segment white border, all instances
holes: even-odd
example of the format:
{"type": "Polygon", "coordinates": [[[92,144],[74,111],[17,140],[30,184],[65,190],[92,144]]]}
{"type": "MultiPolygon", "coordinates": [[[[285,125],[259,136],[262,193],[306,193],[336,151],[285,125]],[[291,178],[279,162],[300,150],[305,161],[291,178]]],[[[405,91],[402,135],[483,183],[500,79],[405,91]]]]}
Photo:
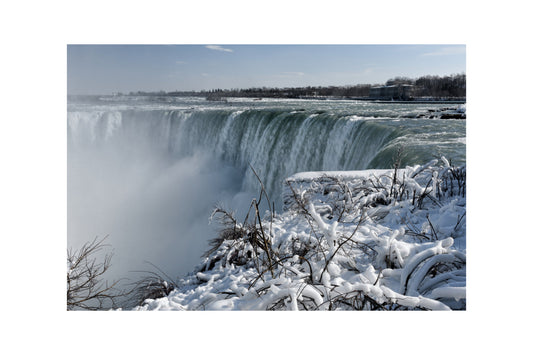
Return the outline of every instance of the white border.
{"type": "Polygon", "coordinates": [[[1,143],[4,189],[2,278],[2,302],[8,314],[4,321],[8,327],[3,346],[20,352],[89,353],[142,353],[171,352],[234,353],[238,351],[271,352],[333,352],[337,350],[407,353],[483,352],[489,350],[515,353],[525,345],[527,327],[519,324],[517,314],[526,319],[531,315],[527,297],[531,288],[523,260],[528,260],[531,243],[531,231],[522,224],[531,219],[529,207],[531,167],[529,131],[518,129],[532,110],[524,108],[530,97],[521,86],[531,83],[529,40],[524,34],[531,33],[527,9],[518,1],[509,1],[504,5],[489,3],[468,5],[463,1],[432,2],[420,1],[351,2],[347,1],[272,1],[253,4],[248,1],[201,1],[188,3],[171,1],[96,1],[89,2],[55,1],[46,2],[30,1],[4,6],[1,28],[3,47],[2,70],[2,97],[7,108],[2,121],[1,143]],[[349,312],[300,314],[255,312],[211,313],[88,313],[64,311],[63,273],[66,238],[66,43],[137,43],[230,44],[254,43],[317,44],[467,44],[468,116],[467,130],[468,190],[468,311],[451,313],[399,312],[394,314],[349,312]]]}

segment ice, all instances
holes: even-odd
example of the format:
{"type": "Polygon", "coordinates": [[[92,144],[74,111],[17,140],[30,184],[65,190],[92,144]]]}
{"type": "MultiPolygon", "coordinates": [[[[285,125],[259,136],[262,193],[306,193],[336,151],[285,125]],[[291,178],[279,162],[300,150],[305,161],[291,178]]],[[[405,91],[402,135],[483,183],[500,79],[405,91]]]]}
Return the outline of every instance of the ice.
{"type": "Polygon", "coordinates": [[[332,262],[328,265],[328,272],[332,277],[336,277],[340,276],[341,272],[341,271],[340,267],[336,264],[332,262]]]}
{"type": "Polygon", "coordinates": [[[442,155],[441,159],[445,165],[446,167],[450,167],[450,164],[448,160],[443,156],[442,155]]]}
{"type": "MultiPolygon", "coordinates": [[[[292,178],[295,196],[306,203],[287,208],[263,226],[266,235],[271,238],[270,265],[264,248],[251,244],[248,239],[227,241],[218,252],[219,257],[207,256],[194,272],[179,282],[181,286],[166,297],[155,300],[148,300],[137,310],[317,310],[340,309],[406,309],[441,310],[464,309],[466,302],[466,271],[465,228],[461,221],[465,212],[465,198],[459,195],[434,197],[437,202],[429,201],[420,207],[412,202],[412,198],[399,200],[391,199],[392,171],[377,171],[340,174],[346,180],[328,179],[328,172],[298,174],[292,178]],[[234,252],[245,255],[247,250],[252,255],[247,263],[233,262],[223,253],[234,252]],[[430,221],[436,232],[436,237],[429,226],[430,221]]],[[[453,169],[444,157],[439,167],[436,160],[421,167],[405,168],[405,184],[421,191],[430,184],[435,192],[440,188],[442,171],[453,169]]]]}
{"type": "Polygon", "coordinates": [[[441,287],[433,290],[430,295],[431,298],[439,299],[440,298],[454,298],[457,302],[461,299],[466,299],[466,287],[454,287],[448,286],[450,287],[441,287]]]}

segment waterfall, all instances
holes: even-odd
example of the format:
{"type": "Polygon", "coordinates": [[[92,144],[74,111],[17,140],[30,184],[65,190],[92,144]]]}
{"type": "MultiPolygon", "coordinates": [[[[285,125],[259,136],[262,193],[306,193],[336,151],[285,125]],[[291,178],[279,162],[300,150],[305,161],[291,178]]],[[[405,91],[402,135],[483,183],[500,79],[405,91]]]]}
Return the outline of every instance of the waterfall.
{"type": "Polygon", "coordinates": [[[69,247],[75,248],[97,236],[109,235],[108,243],[114,247],[113,268],[107,278],[134,277],[129,271],[149,268],[143,261],[149,261],[172,275],[179,275],[192,270],[217,232],[217,224],[209,224],[209,215],[217,202],[234,211],[240,221],[248,210],[252,198],[258,197],[260,186],[250,167],[255,168],[278,211],[281,206],[282,181],[292,174],[303,171],[350,170],[391,167],[394,153],[399,145],[407,145],[404,164],[428,162],[435,154],[448,156],[451,151],[454,161],[464,158],[464,122],[405,119],[384,116],[383,111],[373,118],[370,104],[361,104],[364,115],[354,109],[328,107],[321,109],[314,104],[300,103],[279,104],[254,108],[248,104],[232,107],[228,104],[176,102],[181,107],[170,107],[157,103],[133,102],[125,104],[88,104],[84,102],[69,107],[67,119],[68,154],[67,229],[69,247]]]}
{"type": "Polygon", "coordinates": [[[257,187],[257,180],[248,165],[252,166],[258,173],[269,192],[274,196],[279,196],[283,179],[299,171],[320,170],[348,170],[365,169],[380,151],[395,135],[395,129],[375,121],[323,112],[319,113],[293,112],[286,110],[242,110],[238,111],[224,110],[158,110],[152,111],[127,110],[107,112],[69,112],[69,135],[72,145],[89,144],[100,146],[110,145],[141,154],[147,149],[170,157],[181,158],[201,151],[244,171],[243,190],[252,191],[257,187]]]}

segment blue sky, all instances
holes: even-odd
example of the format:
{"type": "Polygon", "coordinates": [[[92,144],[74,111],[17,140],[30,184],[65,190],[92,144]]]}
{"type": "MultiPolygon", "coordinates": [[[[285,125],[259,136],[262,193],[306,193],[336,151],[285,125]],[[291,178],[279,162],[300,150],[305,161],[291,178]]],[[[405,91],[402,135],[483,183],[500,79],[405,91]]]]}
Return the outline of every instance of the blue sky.
{"type": "Polygon", "coordinates": [[[114,92],[147,91],[200,90],[260,87],[328,86],[333,85],[378,84],[396,76],[418,77],[424,75],[444,75],[466,72],[466,45],[461,45],[67,45],[67,86],[69,94],[106,94],[114,92]]]}

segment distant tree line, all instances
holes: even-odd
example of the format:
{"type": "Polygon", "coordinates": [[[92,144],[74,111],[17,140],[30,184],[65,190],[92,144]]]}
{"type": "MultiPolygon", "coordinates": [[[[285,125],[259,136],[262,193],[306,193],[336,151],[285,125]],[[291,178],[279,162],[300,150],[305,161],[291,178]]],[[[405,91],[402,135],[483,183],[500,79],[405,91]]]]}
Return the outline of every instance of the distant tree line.
{"type": "Polygon", "coordinates": [[[329,86],[325,87],[319,86],[313,86],[289,88],[267,88],[265,87],[257,88],[223,90],[216,90],[208,94],[213,95],[221,95],[225,97],[242,97],[265,98],[291,98],[314,97],[367,97],[369,93],[371,85],[367,84],[358,84],[360,85],[348,86],[329,86]]]}
{"type": "MultiPolygon", "coordinates": [[[[236,97],[263,98],[358,98],[362,99],[369,98],[370,88],[379,85],[361,84],[349,86],[314,86],[287,88],[272,88],[262,87],[242,89],[220,89],[196,91],[150,92],[130,92],[130,95],[163,96],[182,96],[205,97],[209,99],[216,100],[223,98],[236,97]]],[[[406,77],[397,77],[387,80],[384,85],[388,86],[393,85],[412,85],[411,96],[413,99],[426,97],[437,98],[466,98],[466,73],[445,76],[427,75],[415,79],[406,77]]]]}
{"type": "Polygon", "coordinates": [[[442,98],[446,97],[461,98],[466,97],[466,74],[454,74],[456,75],[442,76],[444,77],[428,75],[413,79],[405,77],[396,77],[387,81],[385,85],[412,85],[413,87],[411,96],[416,97],[427,97],[442,98]]]}

